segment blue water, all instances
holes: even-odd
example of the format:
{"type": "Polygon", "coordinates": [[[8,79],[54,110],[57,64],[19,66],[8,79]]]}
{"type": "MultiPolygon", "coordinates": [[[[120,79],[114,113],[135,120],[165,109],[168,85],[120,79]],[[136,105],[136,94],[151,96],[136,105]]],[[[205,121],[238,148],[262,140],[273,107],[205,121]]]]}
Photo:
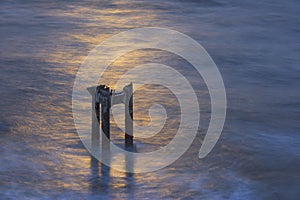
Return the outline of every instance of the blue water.
{"type": "MultiPolygon", "coordinates": [[[[281,1],[277,0],[268,0],[257,2],[248,0],[240,1],[202,0],[132,1],[126,0],[106,1],[69,1],[1,0],[0,5],[0,81],[1,100],[0,105],[0,199],[139,199],[278,199],[298,199],[300,182],[300,92],[300,39],[300,3],[296,0],[281,1]],[[170,28],[185,33],[203,45],[217,64],[224,80],[228,101],[227,117],[224,129],[219,141],[212,152],[204,159],[198,159],[198,153],[203,137],[202,132],[206,130],[209,108],[206,90],[202,85],[196,87],[199,93],[203,95],[201,107],[204,112],[199,133],[190,149],[174,164],[156,172],[141,174],[127,174],[112,170],[105,170],[92,166],[90,156],[83,146],[77,134],[72,117],[72,88],[76,73],[82,62],[95,45],[112,35],[128,29],[149,26],[170,28]]],[[[152,60],[173,64],[178,68],[186,66],[182,60],[166,58],[168,54],[151,52],[152,60]]],[[[148,60],[147,52],[141,52],[136,58],[125,62],[115,63],[122,66],[140,63],[148,60]]],[[[150,140],[149,144],[160,145],[154,142],[150,140]]]]}

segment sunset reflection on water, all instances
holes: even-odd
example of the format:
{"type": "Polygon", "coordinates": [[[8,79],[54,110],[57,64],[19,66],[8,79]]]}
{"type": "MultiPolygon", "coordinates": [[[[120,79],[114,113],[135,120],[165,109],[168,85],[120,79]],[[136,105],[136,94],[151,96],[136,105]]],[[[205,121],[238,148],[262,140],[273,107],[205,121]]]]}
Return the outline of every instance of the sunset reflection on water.
{"type": "MultiPolygon", "coordinates": [[[[96,199],[100,198],[123,199],[141,199],[145,197],[153,199],[182,199],[186,198],[201,199],[292,199],[299,195],[297,175],[299,170],[295,164],[299,159],[299,107],[299,76],[299,60],[296,38],[299,30],[294,24],[299,24],[298,9],[298,2],[288,1],[282,7],[282,1],[270,1],[260,2],[258,7],[254,2],[235,1],[223,2],[218,0],[210,1],[119,1],[27,1],[0,1],[1,45],[0,77],[1,81],[0,122],[0,199],[96,199]],[[72,112],[72,90],[77,71],[92,49],[102,41],[122,31],[139,27],[165,27],[179,31],[192,37],[206,48],[218,66],[223,76],[228,97],[228,116],[221,138],[209,156],[200,160],[198,154],[210,117],[210,97],[201,76],[195,76],[196,72],[187,61],[169,52],[151,49],[136,50],[120,57],[111,64],[100,82],[114,88],[119,77],[133,67],[152,62],[168,65],[187,77],[195,90],[199,101],[201,116],[199,132],[192,145],[184,155],[172,165],[155,172],[140,174],[123,173],[94,162],[80,140],[75,127],[72,112]]],[[[168,117],[163,129],[154,137],[146,138],[136,138],[137,152],[149,152],[158,149],[169,143],[178,127],[180,110],[176,99],[172,93],[164,87],[153,84],[139,88],[134,95],[134,119],[138,125],[147,125],[150,121],[148,109],[155,102],[165,106],[168,117]]],[[[122,147],[124,134],[112,117],[111,136],[114,143],[122,147]]],[[[152,118],[154,123],[161,122],[160,118],[152,118]]],[[[118,163],[115,158],[111,158],[111,163],[118,163]]],[[[90,126],[90,119],[86,119],[86,125],[90,126]]]]}

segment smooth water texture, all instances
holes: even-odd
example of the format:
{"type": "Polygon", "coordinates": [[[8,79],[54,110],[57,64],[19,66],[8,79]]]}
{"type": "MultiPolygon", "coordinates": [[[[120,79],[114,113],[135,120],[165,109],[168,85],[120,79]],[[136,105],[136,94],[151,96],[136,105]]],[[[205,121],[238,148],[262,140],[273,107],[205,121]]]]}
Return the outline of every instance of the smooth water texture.
{"type": "MultiPolygon", "coordinates": [[[[292,0],[287,1],[271,0],[256,2],[248,0],[242,1],[201,0],[135,1],[126,0],[106,1],[69,1],[1,0],[0,5],[0,51],[0,91],[1,95],[0,108],[0,199],[99,199],[103,198],[120,199],[157,199],[161,198],[178,199],[190,198],[197,199],[297,199],[299,195],[300,139],[299,135],[300,125],[299,60],[300,44],[299,38],[300,30],[300,1],[292,0]],[[113,84],[126,69],[149,62],[157,62],[171,66],[188,77],[200,100],[201,118],[199,133],[190,148],[181,158],[171,165],[159,171],[143,174],[126,174],[96,164],[83,146],[77,134],[72,116],[72,89],[77,70],[90,51],[103,40],[119,32],[138,27],[163,27],[173,29],[188,35],[204,46],[216,63],[224,79],[228,101],[227,117],[224,129],[220,139],[211,153],[206,158],[199,160],[198,154],[210,117],[210,101],[207,89],[200,76],[195,77],[192,67],[183,59],[167,52],[155,50],[145,50],[135,51],[116,60],[107,72],[107,82],[113,84]]],[[[135,93],[135,119],[140,126],[149,123],[148,110],[152,101],[164,105],[169,115],[167,124],[158,136],[147,139],[136,140],[138,151],[143,152],[156,150],[169,142],[178,127],[180,110],[173,94],[158,85],[151,91],[152,86],[146,86],[135,93]],[[155,94],[162,94],[158,98],[155,94]]],[[[112,130],[112,139],[117,144],[122,143],[121,130],[113,125],[112,130]]]]}

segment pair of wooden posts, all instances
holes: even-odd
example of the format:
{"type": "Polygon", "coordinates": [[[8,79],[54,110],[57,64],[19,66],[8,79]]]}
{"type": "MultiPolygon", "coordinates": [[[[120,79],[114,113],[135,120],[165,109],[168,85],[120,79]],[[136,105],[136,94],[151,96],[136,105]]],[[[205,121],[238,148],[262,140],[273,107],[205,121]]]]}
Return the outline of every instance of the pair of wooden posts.
{"type": "Polygon", "coordinates": [[[102,85],[88,88],[88,90],[92,96],[92,148],[97,148],[100,144],[100,137],[99,126],[101,123],[101,129],[103,133],[101,143],[102,141],[102,148],[107,149],[109,148],[109,142],[104,142],[110,140],[110,114],[111,106],[118,104],[125,104],[125,149],[133,149],[133,91],[132,82],[130,84],[124,87],[122,92],[116,92],[112,90],[106,85],[102,85]],[[104,135],[107,139],[103,138],[104,135]]]}

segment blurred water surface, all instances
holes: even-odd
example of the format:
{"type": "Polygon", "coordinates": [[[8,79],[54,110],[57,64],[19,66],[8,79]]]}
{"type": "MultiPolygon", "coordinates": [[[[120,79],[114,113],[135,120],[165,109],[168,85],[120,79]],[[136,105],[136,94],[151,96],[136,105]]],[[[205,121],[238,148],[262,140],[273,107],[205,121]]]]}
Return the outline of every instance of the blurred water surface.
{"type": "MultiPolygon", "coordinates": [[[[300,46],[299,35],[300,31],[299,2],[295,0],[284,1],[268,0],[259,2],[245,1],[196,0],[140,1],[119,0],[107,1],[70,1],[2,0],[0,4],[0,59],[1,98],[0,105],[0,199],[63,199],[132,198],[139,199],[143,197],[155,199],[161,198],[228,199],[297,199],[299,195],[300,139],[299,134],[300,126],[299,59],[300,46]],[[171,66],[189,78],[200,100],[201,118],[199,133],[192,146],[180,159],[170,166],[156,172],[143,174],[127,174],[103,167],[92,167],[91,158],[83,146],[76,132],[72,116],[72,88],[76,73],[82,62],[93,47],[112,35],[128,29],[148,26],[170,28],[184,33],[192,37],[205,47],[217,64],[224,80],[228,99],[228,109],[227,118],[222,136],[213,151],[203,160],[198,159],[198,152],[208,124],[210,110],[209,95],[201,77],[194,77],[194,70],[185,60],[167,52],[155,50],[145,50],[135,51],[116,60],[107,73],[107,81],[111,84],[128,68],[149,62],[157,62],[171,66]]],[[[152,151],[168,143],[174,135],[174,131],[178,128],[178,103],[170,92],[158,86],[151,92],[149,85],[137,91],[135,100],[136,120],[141,125],[149,123],[149,117],[146,110],[151,102],[163,103],[169,115],[168,122],[157,138],[141,139],[136,142],[140,151],[152,151]],[[163,94],[156,98],[156,93],[163,94]]],[[[114,126],[112,137],[115,143],[122,142],[120,130],[114,126]]]]}

